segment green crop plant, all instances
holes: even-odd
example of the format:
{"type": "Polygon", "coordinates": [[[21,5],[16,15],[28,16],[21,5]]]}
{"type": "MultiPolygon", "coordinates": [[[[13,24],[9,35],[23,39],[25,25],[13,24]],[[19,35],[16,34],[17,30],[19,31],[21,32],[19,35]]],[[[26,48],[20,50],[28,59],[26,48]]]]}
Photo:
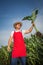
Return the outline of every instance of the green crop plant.
{"type": "MultiPolygon", "coordinates": [[[[31,15],[30,16],[26,16],[21,20],[27,20],[31,21],[32,24],[35,20],[37,16],[38,12],[38,10],[36,9],[34,10],[33,10],[31,15]]],[[[34,27],[36,31],[37,33],[38,31],[36,27],[35,25],[34,27]]]]}
{"type": "MultiPolygon", "coordinates": [[[[43,34],[42,37],[38,37],[35,33],[35,35],[31,35],[31,37],[29,38],[24,38],[26,45],[27,54],[26,61],[26,65],[43,65],[43,34]]],[[[7,46],[2,46],[0,49],[0,65],[10,65],[11,56],[11,52],[8,52],[7,50],[7,46]]],[[[19,62],[18,65],[20,65],[19,62]]],[[[12,49],[12,48],[11,47],[11,49],[12,49]]],[[[19,61],[20,61],[20,60],[19,59],[19,61]]]]}

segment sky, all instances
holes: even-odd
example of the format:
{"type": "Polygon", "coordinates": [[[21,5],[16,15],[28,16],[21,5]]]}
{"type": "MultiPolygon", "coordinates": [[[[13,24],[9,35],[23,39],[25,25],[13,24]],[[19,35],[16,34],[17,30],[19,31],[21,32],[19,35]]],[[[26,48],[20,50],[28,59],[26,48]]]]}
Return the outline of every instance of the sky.
{"type": "MultiPolygon", "coordinates": [[[[8,44],[8,40],[12,31],[14,30],[13,25],[15,22],[20,21],[24,24],[23,25],[21,29],[25,29],[23,30],[28,29],[31,27],[31,21],[27,21],[26,19],[26,21],[22,21],[22,18],[25,16],[31,15],[31,14],[33,10],[34,9],[38,9],[39,11],[39,12],[35,21],[35,24],[38,30],[42,33],[43,33],[43,28],[42,30],[43,26],[43,0],[0,0],[0,46],[3,45],[7,45],[8,44]]],[[[30,35],[35,33],[36,32],[34,28],[33,31],[30,33],[24,36],[27,37],[25,36],[29,37],[30,35]]]]}

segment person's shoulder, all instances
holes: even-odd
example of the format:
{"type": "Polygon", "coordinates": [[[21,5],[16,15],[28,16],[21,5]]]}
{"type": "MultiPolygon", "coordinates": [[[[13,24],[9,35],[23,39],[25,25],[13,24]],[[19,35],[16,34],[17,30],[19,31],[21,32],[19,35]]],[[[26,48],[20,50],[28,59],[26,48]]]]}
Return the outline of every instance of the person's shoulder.
{"type": "Polygon", "coordinates": [[[25,30],[22,30],[23,35],[25,32],[25,30]]]}
{"type": "Polygon", "coordinates": [[[14,33],[14,31],[11,31],[11,33],[14,33]]]}
{"type": "Polygon", "coordinates": [[[14,32],[13,30],[11,33],[11,36],[13,36],[14,32]]]}
{"type": "Polygon", "coordinates": [[[20,31],[25,32],[25,30],[23,29],[20,31]]]}

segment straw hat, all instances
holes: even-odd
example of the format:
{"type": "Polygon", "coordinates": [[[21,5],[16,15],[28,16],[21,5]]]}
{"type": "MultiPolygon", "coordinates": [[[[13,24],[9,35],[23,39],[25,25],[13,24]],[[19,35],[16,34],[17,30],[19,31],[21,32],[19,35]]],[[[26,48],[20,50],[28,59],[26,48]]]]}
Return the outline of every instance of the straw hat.
{"type": "Polygon", "coordinates": [[[20,22],[15,22],[13,25],[15,29],[16,27],[17,26],[15,25],[20,24],[21,27],[22,25],[22,23],[20,22]]]}

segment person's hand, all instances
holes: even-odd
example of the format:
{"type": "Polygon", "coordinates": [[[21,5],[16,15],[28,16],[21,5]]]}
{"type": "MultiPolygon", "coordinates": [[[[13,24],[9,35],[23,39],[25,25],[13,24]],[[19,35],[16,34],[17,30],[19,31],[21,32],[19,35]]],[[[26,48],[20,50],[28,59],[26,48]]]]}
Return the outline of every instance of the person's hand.
{"type": "Polygon", "coordinates": [[[7,50],[9,53],[11,49],[10,50],[10,46],[9,47],[8,45],[7,50]]]}
{"type": "Polygon", "coordinates": [[[33,21],[32,25],[34,28],[35,25],[33,21]]]}

